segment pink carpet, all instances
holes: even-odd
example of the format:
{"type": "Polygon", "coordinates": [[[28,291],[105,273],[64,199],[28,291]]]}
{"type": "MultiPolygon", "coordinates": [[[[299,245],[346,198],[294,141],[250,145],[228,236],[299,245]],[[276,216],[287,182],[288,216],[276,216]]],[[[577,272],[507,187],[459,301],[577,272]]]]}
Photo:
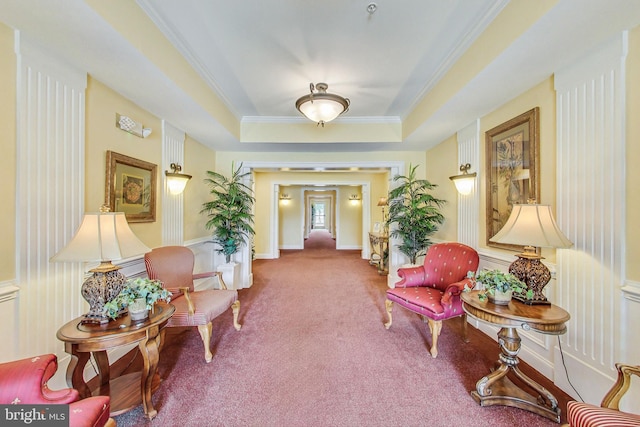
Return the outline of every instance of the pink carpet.
{"type": "Polygon", "coordinates": [[[428,353],[430,333],[419,317],[399,308],[394,309],[394,324],[388,332],[383,326],[386,280],[355,251],[337,251],[327,232],[316,231],[305,244],[305,250],[282,251],[280,259],[254,261],[254,286],[240,291],[242,331],[233,330],[231,312],[216,319],[212,340],[213,362],[204,363],[202,344],[195,328],[173,336],[161,353],[159,372],[164,380],[153,398],[158,414],[153,423],[146,420],[140,407],[115,418],[119,426],[307,426],[558,426],[551,421],[522,410],[498,406],[482,408],[469,395],[477,380],[487,373],[494,360],[481,359],[470,344],[465,345],[445,322],[439,344],[439,357],[433,360],[428,353]]]}

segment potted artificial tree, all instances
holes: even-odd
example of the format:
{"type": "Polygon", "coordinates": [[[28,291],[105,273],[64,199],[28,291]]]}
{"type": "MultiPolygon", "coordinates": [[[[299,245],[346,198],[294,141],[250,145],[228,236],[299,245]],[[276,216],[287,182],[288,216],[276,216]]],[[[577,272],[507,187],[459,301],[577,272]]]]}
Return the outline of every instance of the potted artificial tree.
{"type": "Polygon", "coordinates": [[[446,201],[434,197],[429,192],[437,186],[424,179],[417,179],[415,172],[418,166],[410,166],[408,176],[397,175],[392,179],[399,184],[389,192],[389,209],[387,225],[397,224],[395,228],[391,228],[390,237],[395,238],[400,238],[400,244],[395,246],[409,258],[411,264],[416,265],[418,257],[424,255],[431,244],[429,237],[434,233],[443,222],[444,218],[439,209],[446,201]]]}
{"type": "Polygon", "coordinates": [[[218,247],[217,252],[225,256],[225,264],[218,267],[218,271],[222,271],[224,282],[235,290],[240,266],[232,260],[232,256],[238,252],[243,245],[247,244],[248,239],[255,234],[253,227],[253,216],[252,209],[254,201],[253,190],[242,181],[250,174],[241,172],[242,164],[234,171],[232,163],[232,174],[230,178],[213,171],[207,171],[208,178],[204,180],[209,185],[213,200],[204,203],[201,213],[206,213],[208,217],[206,228],[212,231],[213,241],[218,247]]]}

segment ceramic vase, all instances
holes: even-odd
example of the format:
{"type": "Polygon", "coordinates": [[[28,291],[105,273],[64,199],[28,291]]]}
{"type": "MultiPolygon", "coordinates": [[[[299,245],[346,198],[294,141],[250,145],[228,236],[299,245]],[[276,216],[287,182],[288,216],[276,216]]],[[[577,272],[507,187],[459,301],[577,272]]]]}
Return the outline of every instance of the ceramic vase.
{"type": "Polygon", "coordinates": [[[141,321],[147,319],[149,315],[149,311],[146,307],[146,300],[143,298],[137,298],[133,303],[128,305],[129,314],[132,321],[141,321]]]}
{"type": "Polygon", "coordinates": [[[503,292],[496,290],[494,290],[493,296],[492,294],[488,294],[488,301],[497,305],[508,305],[511,300],[512,296],[512,290],[510,289],[509,291],[503,292]]]}

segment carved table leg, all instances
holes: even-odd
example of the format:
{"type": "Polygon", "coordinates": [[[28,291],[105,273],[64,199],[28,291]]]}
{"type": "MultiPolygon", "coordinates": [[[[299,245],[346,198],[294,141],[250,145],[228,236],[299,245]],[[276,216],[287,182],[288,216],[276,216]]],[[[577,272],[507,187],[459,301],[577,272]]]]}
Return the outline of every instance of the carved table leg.
{"type": "Polygon", "coordinates": [[[152,401],[152,384],[159,360],[159,351],[160,339],[158,327],[156,326],[148,329],[146,339],[140,342],[139,346],[143,359],[144,364],[141,374],[141,385],[142,399],[145,415],[151,420],[157,415],[157,411],[154,409],[152,401]]]}
{"type": "Polygon", "coordinates": [[[505,405],[527,410],[560,423],[560,411],[555,397],[540,385],[523,374],[518,367],[519,361],[517,356],[521,347],[521,340],[515,328],[502,328],[498,334],[498,341],[501,351],[497,368],[492,372],[478,381],[475,390],[471,392],[472,397],[482,406],[505,405]],[[510,371],[539,395],[534,396],[525,391],[512,382],[507,376],[510,371]]]}
{"type": "Polygon", "coordinates": [[[97,364],[98,370],[98,374],[100,382],[99,391],[100,395],[110,396],[110,367],[107,352],[105,351],[97,351],[92,354],[97,364]]]}
{"type": "Polygon", "coordinates": [[[66,381],[68,386],[77,390],[81,398],[87,398],[91,396],[91,392],[84,379],[84,369],[90,357],[90,353],[77,351],[77,346],[72,344],[66,344],[65,351],[71,355],[69,364],[66,373],[66,381]]]}

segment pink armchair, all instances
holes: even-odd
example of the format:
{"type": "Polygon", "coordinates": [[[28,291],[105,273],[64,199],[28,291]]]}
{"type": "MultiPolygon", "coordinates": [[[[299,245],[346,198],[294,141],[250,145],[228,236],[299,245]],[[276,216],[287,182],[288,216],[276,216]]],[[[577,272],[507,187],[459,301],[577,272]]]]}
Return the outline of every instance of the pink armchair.
{"type": "Polygon", "coordinates": [[[411,311],[418,314],[427,320],[432,336],[432,343],[430,353],[434,359],[438,355],[437,343],[442,327],[442,321],[454,317],[462,317],[463,327],[463,335],[466,342],[466,315],[463,309],[460,295],[466,284],[470,287],[474,286],[471,280],[466,278],[468,271],[476,272],[479,262],[479,256],[473,248],[459,243],[442,243],[433,245],[428,249],[423,266],[398,269],[398,275],[402,280],[396,283],[394,289],[387,290],[385,305],[389,319],[384,328],[389,329],[392,324],[392,308],[394,302],[411,311]]]}
{"type": "Polygon", "coordinates": [[[145,255],[145,263],[148,277],[163,282],[164,286],[173,294],[171,302],[177,310],[167,324],[167,327],[197,327],[204,345],[205,355],[205,360],[208,364],[213,358],[210,348],[210,339],[212,332],[212,320],[232,307],[233,323],[236,330],[240,330],[241,326],[238,322],[240,304],[237,291],[227,289],[220,272],[193,273],[195,258],[193,252],[188,248],[181,246],[166,246],[154,249],[145,255]],[[198,291],[194,291],[194,279],[217,276],[222,289],[213,289],[198,291]]]}
{"type": "Polygon", "coordinates": [[[106,396],[97,396],[79,400],[79,394],[77,390],[69,388],[60,390],[52,390],[48,388],[47,383],[57,370],[57,357],[53,353],[0,364],[0,404],[69,404],[69,427],[115,427],[115,421],[109,417],[110,409],[110,398],[106,396]]]}

